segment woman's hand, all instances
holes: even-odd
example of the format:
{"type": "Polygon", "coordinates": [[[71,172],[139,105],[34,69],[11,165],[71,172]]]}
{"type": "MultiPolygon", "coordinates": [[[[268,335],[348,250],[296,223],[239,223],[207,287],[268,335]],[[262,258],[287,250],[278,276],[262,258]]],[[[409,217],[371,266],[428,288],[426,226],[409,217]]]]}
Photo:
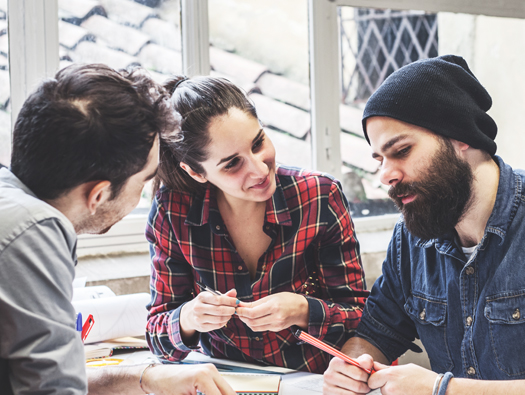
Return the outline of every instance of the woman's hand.
{"type": "Polygon", "coordinates": [[[206,291],[200,293],[192,300],[183,306],[180,315],[180,326],[183,339],[191,338],[195,332],[207,332],[221,328],[225,326],[235,312],[236,307],[238,302],[236,298],[237,293],[235,288],[222,295],[218,296],[206,291]]]}
{"type": "Polygon", "coordinates": [[[306,298],[302,295],[289,292],[283,292],[270,295],[254,302],[240,302],[237,309],[237,314],[241,320],[255,332],[271,331],[278,332],[295,324],[306,331],[308,327],[309,315],[309,306],[306,298]]]}

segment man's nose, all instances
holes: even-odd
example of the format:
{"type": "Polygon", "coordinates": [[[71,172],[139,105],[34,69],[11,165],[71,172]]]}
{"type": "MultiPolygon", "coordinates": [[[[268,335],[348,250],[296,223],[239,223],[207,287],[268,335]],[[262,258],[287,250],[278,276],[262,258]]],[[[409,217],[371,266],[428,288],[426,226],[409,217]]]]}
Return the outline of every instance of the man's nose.
{"type": "Polygon", "coordinates": [[[380,177],[380,181],[385,185],[390,186],[394,186],[402,180],[402,173],[396,165],[391,161],[383,160],[381,168],[380,177]]]}

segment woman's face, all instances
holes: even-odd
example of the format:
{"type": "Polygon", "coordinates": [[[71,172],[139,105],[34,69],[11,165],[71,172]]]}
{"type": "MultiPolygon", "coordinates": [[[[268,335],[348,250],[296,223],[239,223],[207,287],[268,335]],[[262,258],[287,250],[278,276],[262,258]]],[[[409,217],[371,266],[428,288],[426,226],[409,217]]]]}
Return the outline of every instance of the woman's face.
{"type": "Polygon", "coordinates": [[[274,147],[256,118],[236,108],[232,108],[226,115],[217,117],[210,122],[209,132],[211,140],[207,148],[208,158],[202,165],[205,171],[200,182],[209,181],[224,193],[227,199],[234,198],[251,201],[260,202],[268,200],[276,190],[275,169],[275,151],[274,147]]]}

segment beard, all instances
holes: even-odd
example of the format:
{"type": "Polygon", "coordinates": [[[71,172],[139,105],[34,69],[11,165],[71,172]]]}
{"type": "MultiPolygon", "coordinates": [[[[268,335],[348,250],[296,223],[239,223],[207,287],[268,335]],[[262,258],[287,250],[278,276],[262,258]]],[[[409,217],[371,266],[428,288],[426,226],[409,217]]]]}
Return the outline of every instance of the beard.
{"type": "Polygon", "coordinates": [[[88,215],[83,219],[78,221],[75,228],[77,234],[105,234],[111,229],[113,225],[120,221],[125,215],[121,210],[118,204],[113,200],[101,206],[97,210],[96,214],[92,216],[88,215]]]}
{"type": "Polygon", "coordinates": [[[434,239],[453,232],[455,227],[466,213],[472,204],[472,183],[474,176],[468,163],[460,159],[456,154],[453,146],[449,140],[440,139],[440,148],[433,157],[427,172],[417,181],[410,183],[399,183],[389,189],[389,195],[403,215],[406,226],[410,233],[422,239],[434,239]],[[403,205],[402,197],[415,194],[415,200],[403,205]]]}

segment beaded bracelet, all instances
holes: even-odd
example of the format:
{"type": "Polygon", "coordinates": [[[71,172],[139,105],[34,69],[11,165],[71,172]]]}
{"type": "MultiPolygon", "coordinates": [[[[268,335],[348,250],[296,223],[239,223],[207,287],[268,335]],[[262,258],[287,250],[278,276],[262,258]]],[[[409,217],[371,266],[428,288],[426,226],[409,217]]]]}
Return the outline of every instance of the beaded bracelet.
{"type": "Polygon", "coordinates": [[[159,364],[155,362],[153,362],[144,368],[140,376],[139,383],[140,387],[145,394],[149,394],[149,392],[146,392],[143,387],[142,384],[143,377],[147,369],[148,370],[150,368],[155,366],[159,364]]]}
{"type": "Polygon", "coordinates": [[[450,372],[446,372],[443,378],[437,395],[445,395],[450,380],[454,377],[452,373],[450,372]]]}
{"type": "Polygon", "coordinates": [[[437,392],[439,388],[441,381],[444,375],[445,374],[440,373],[436,378],[434,384],[432,392],[432,395],[436,395],[438,394],[437,392]]]}

